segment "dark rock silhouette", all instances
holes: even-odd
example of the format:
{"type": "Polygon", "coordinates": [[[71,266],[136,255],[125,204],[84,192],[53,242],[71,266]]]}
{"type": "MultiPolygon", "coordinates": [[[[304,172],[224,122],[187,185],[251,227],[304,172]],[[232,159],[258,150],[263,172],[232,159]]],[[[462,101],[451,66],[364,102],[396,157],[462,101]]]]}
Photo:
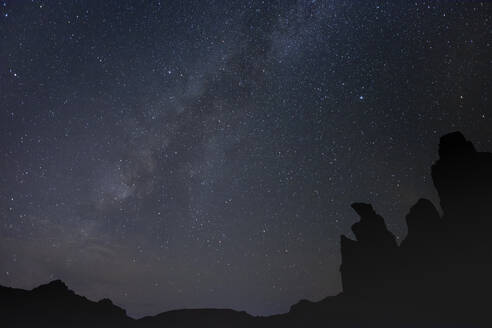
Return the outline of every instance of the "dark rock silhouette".
{"type": "Polygon", "coordinates": [[[432,203],[426,199],[419,199],[417,203],[412,207],[406,217],[406,220],[408,231],[406,238],[402,242],[401,247],[415,250],[423,253],[428,251],[436,242],[436,238],[444,233],[443,229],[444,223],[441,219],[439,213],[432,203]]]}
{"type": "Polygon", "coordinates": [[[447,250],[444,255],[449,273],[445,277],[443,289],[448,290],[448,299],[457,296],[464,300],[473,300],[476,302],[463,302],[461,307],[451,304],[448,308],[461,312],[466,311],[478,316],[484,315],[492,290],[491,286],[492,266],[492,240],[490,235],[492,226],[492,217],[489,207],[492,202],[492,153],[477,152],[471,143],[465,139],[461,133],[455,132],[441,138],[439,150],[440,158],[432,167],[432,177],[440,198],[440,202],[443,212],[443,218],[447,224],[447,231],[445,242],[447,250]]]}
{"type": "Polygon", "coordinates": [[[461,133],[455,132],[442,137],[439,146],[439,159],[432,167],[432,177],[440,198],[443,214],[442,219],[437,210],[429,200],[421,199],[411,208],[407,217],[408,235],[399,247],[390,247],[388,234],[382,234],[384,220],[365,206],[366,210],[362,214],[357,203],[352,206],[362,219],[352,227],[358,241],[352,241],[342,236],[342,274],[344,293],[348,296],[360,293],[372,302],[383,302],[388,309],[403,316],[410,317],[416,323],[428,323],[464,326],[479,326],[488,321],[485,309],[491,290],[491,255],[492,245],[490,235],[492,220],[488,206],[492,201],[492,154],[477,152],[471,142],[467,141],[461,133]],[[365,221],[365,217],[373,217],[373,228],[364,228],[360,233],[355,229],[365,221]],[[370,263],[375,266],[370,269],[363,268],[370,263]],[[378,260],[366,260],[369,256],[378,260]],[[380,290],[373,289],[376,283],[380,290]],[[373,240],[369,244],[363,240],[373,240]],[[367,289],[372,293],[364,293],[367,289]]]}
{"type": "Polygon", "coordinates": [[[440,205],[443,210],[445,219],[453,224],[468,225],[472,226],[472,230],[477,230],[476,224],[483,224],[482,228],[491,227],[490,212],[487,205],[492,201],[491,181],[492,181],[492,153],[477,152],[471,142],[467,141],[460,132],[455,132],[444,136],[440,140],[439,151],[440,158],[432,167],[432,177],[440,198],[440,205]]]}
{"type": "Polygon", "coordinates": [[[72,291],[60,280],[56,280],[40,286],[30,291],[4,287],[0,287],[0,299],[1,319],[2,327],[116,327],[130,327],[134,320],[126,316],[126,311],[112,304],[112,302],[106,299],[99,302],[93,302],[81,296],[77,295],[72,291]]]}
{"type": "Polygon", "coordinates": [[[353,203],[352,208],[360,215],[361,220],[353,225],[352,229],[358,241],[353,241],[344,236],[341,237],[342,266],[341,269],[343,289],[346,294],[363,296],[368,295],[381,290],[392,277],[388,275],[390,267],[394,261],[395,252],[397,245],[394,235],[387,228],[383,218],[374,211],[371,205],[362,203],[353,203]]]}
{"type": "Polygon", "coordinates": [[[240,328],[245,327],[254,327],[258,320],[258,319],[246,313],[227,309],[195,309],[191,310],[178,310],[166,312],[152,317],[145,317],[139,320],[138,321],[139,327],[164,327],[168,328],[181,327],[205,327],[236,327],[240,328]]]}
{"type": "Polygon", "coordinates": [[[446,232],[445,224],[434,205],[428,199],[419,199],[417,203],[412,207],[406,217],[408,232],[407,237],[401,242],[399,259],[400,270],[399,275],[403,281],[399,287],[400,292],[413,302],[419,298],[424,289],[427,295],[439,295],[442,291],[438,289],[436,283],[444,273],[445,269],[445,263],[442,258],[444,254],[445,250],[442,238],[446,232]]]}
{"type": "Polygon", "coordinates": [[[351,205],[361,218],[352,227],[356,240],[341,236],[343,293],[317,302],[304,300],[292,306],[287,314],[265,317],[255,317],[243,312],[215,309],[178,310],[136,320],[127,317],[125,311],[106,299],[95,303],[75,294],[62,282],[58,280],[29,291],[4,287],[0,287],[1,325],[8,327],[240,327],[491,327],[492,321],[487,311],[492,290],[492,241],[491,235],[492,219],[489,207],[492,202],[492,154],[479,152],[458,131],[442,137],[439,146],[439,159],[432,167],[432,177],[440,199],[443,216],[428,199],[419,199],[406,216],[408,233],[401,245],[397,244],[394,236],[387,228],[383,218],[369,204],[355,203],[351,205]]]}

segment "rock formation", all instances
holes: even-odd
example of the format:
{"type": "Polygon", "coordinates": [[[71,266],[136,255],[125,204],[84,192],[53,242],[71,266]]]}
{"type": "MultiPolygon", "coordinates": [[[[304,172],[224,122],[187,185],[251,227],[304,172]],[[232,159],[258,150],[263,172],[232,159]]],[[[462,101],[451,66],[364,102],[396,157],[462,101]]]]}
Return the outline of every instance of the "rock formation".
{"type": "Polygon", "coordinates": [[[387,228],[383,218],[375,212],[371,205],[362,203],[353,203],[352,208],[360,215],[361,220],[353,225],[352,229],[358,241],[351,240],[344,236],[341,239],[341,248],[343,261],[341,269],[344,293],[362,296],[366,295],[370,295],[377,291],[381,291],[391,278],[388,274],[391,265],[394,261],[395,252],[397,245],[394,235],[387,228]],[[364,271],[363,275],[359,274],[364,271]]]}
{"type": "Polygon", "coordinates": [[[492,244],[490,236],[492,219],[488,205],[492,203],[492,154],[477,152],[471,142],[467,141],[461,133],[455,132],[442,137],[439,146],[439,159],[432,167],[432,178],[439,195],[443,217],[429,200],[421,199],[411,208],[406,218],[409,233],[399,247],[391,243],[390,233],[385,229],[384,219],[374,213],[370,205],[357,203],[352,206],[361,217],[361,221],[352,226],[357,241],[342,236],[341,243],[342,261],[341,270],[344,293],[348,296],[362,294],[375,301],[392,302],[402,307],[411,307],[412,316],[427,321],[438,322],[440,316],[448,318],[448,323],[482,323],[485,319],[485,306],[491,291],[491,276],[492,244]]]}

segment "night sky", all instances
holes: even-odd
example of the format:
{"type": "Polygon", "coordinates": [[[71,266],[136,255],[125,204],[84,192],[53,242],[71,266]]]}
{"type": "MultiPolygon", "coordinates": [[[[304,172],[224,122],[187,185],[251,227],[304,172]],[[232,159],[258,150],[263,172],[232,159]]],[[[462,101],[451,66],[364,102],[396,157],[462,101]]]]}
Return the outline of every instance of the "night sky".
{"type": "Polygon", "coordinates": [[[358,218],[349,205],[355,201],[371,202],[400,240],[405,237],[404,216],[420,196],[437,201],[430,177],[430,166],[435,159],[440,135],[460,129],[481,151],[492,151],[491,64],[491,2],[465,1],[142,1],[49,1],[5,0],[0,2],[0,284],[28,289],[59,277],[74,291],[95,300],[108,297],[136,317],[184,307],[227,307],[262,315],[283,312],[302,298],[316,300],[340,292],[339,239],[358,218]]]}

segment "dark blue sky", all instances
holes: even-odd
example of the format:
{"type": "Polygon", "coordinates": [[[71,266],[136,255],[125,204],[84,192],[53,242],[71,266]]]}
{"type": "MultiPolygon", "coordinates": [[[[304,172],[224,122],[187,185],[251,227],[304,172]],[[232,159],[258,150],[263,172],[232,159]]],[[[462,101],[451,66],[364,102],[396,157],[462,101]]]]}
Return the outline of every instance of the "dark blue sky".
{"type": "Polygon", "coordinates": [[[401,239],[405,236],[404,217],[409,207],[423,196],[436,200],[429,169],[436,157],[439,135],[459,129],[482,151],[491,151],[491,2],[467,1],[21,1],[0,1],[0,284],[28,289],[59,277],[77,292],[93,299],[109,297],[135,317],[183,307],[230,307],[256,314],[282,313],[301,298],[316,300],[340,292],[339,261],[339,237],[358,219],[349,206],[354,201],[371,202],[386,219],[390,229],[401,239]]]}

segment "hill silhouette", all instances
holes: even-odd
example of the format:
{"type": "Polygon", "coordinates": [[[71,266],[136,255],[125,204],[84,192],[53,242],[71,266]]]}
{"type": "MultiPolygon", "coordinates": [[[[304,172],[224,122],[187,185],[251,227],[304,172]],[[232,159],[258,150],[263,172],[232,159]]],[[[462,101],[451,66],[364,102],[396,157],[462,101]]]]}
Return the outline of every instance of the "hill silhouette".
{"type": "Polygon", "coordinates": [[[1,312],[0,321],[1,327],[119,327],[129,327],[133,320],[126,316],[126,311],[116,306],[108,299],[104,299],[98,302],[94,302],[76,294],[72,291],[60,280],[56,280],[40,286],[30,291],[5,287],[0,287],[0,306],[1,312]]]}
{"type": "Polygon", "coordinates": [[[489,206],[492,202],[492,154],[480,152],[457,131],[441,137],[439,148],[439,158],[432,168],[432,178],[440,199],[442,216],[429,200],[419,199],[406,216],[408,233],[400,246],[387,228],[383,219],[370,204],[355,203],[351,206],[361,218],[352,227],[356,240],[341,236],[341,242],[343,294],[328,297],[319,302],[302,301],[292,306],[289,313],[267,317],[255,317],[243,312],[215,309],[177,310],[135,320],[128,317],[125,311],[106,299],[94,302],[75,294],[62,282],[57,280],[29,291],[0,286],[1,323],[3,327],[200,327],[429,327],[489,327],[492,322],[487,311],[491,294],[492,264],[492,240],[491,235],[492,219],[489,206]]]}

